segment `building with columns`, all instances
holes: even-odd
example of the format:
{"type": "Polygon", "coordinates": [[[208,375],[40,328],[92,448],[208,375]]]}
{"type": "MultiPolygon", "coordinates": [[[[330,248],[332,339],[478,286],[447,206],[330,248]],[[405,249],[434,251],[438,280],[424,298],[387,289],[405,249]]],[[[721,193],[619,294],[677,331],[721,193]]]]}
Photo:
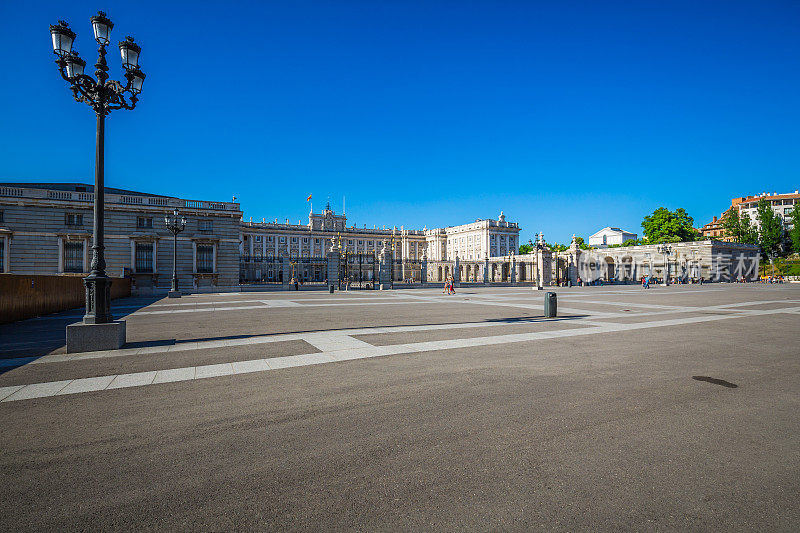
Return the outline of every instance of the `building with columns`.
{"type": "Polygon", "coordinates": [[[452,260],[457,256],[472,260],[495,256],[516,255],[518,248],[520,227],[515,223],[508,222],[502,212],[497,220],[477,220],[472,223],[443,228],[415,230],[403,227],[381,228],[352,225],[348,227],[346,215],[336,213],[328,206],[320,213],[309,213],[308,224],[295,224],[272,222],[243,222],[241,228],[241,243],[240,254],[245,262],[266,261],[287,257],[291,259],[323,258],[335,242],[347,253],[379,255],[386,240],[396,261],[420,261],[423,257],[436,261],[452,260]]]}

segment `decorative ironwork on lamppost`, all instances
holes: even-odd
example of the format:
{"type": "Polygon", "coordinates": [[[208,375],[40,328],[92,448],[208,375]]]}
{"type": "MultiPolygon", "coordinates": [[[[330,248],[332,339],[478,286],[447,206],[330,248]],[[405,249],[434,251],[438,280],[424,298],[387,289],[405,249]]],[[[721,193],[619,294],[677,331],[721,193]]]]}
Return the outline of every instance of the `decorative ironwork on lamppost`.
{"type": "Polygon", "coordinates": [[[672,246],[668,244],[662,244],[657,247],[658,253],[664,255],[665,261],[665,271],[664,280],[662,284],[664,287],[669,285],[670,270],[669,257],[672,254],[673,250],[672,246]]]}
{"type": "Polygon", "coordinates": [[[122,109],[132,110],[136,106],[145,76],[139,68],[138,61],[141,49],[130,36],[118,44],[125,73],[126,85],[109,79],[107,63],[105,57],[113,24],[101,10],[90,19],[95,39],[98,45],[98,56],[94,78],[84,73],[86,63],[72,48],[76,35],[63,20],[50,28],[54,53],[59,57],[56,61],[62,78],[68,82],[75,100],[89,105],[96,113],[96,147],[93,236],[91,272],[84,280],[86,288],[86,312],[83,323],[96,324],[112,322],[113,318],[110,311],[110,295],[111,281],[105,271],[106,264],[104,256],[104,134],[105,116],[113,110],[122,109]],[[126,92],[130,95],[126,101],[126,92]]]}
{"type": "Polygon", "coordinates": [[[165,215],[165,225],[167,229],[173,236],[173,268],[171,289],[167,296],[171,298],[180,298],[181,296],[179,289],[177,273],[177,235],[185,229],[186,223],[186,217],[180,215],[178,209],[174,209],[172,215],[168,214],[165,215]]]}

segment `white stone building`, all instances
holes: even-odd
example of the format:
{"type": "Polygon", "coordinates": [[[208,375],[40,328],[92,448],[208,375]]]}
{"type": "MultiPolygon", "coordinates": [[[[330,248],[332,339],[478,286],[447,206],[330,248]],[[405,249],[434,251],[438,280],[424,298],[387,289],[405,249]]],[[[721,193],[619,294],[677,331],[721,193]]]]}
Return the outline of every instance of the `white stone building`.
{"type": "Polygon", "coordinates": [[[436,260],[453,260],[457,257],[466,260],[477,260],[489,257],[499,257],[517,254],[519,243],[518,239],[519,229],[518,224],[506,221],[505,215],[501,212],[498,220],[483,220],[479,219],[472,223],[444,228],[443,232],[437,230],[429,231],[426,237],[430,241],[444,241],[444,249],[436,247],[437,254],[433,254],[430,258],[436,260]]]}
{"type": "Polygon", "coordinates": [[[619,245],[628,240],[633,240],[637,239],[637,234],[633,233],[614,227],[605,227],[589,237],[588,245],[597,248],[602,248],[611,245],[619,245]]]}

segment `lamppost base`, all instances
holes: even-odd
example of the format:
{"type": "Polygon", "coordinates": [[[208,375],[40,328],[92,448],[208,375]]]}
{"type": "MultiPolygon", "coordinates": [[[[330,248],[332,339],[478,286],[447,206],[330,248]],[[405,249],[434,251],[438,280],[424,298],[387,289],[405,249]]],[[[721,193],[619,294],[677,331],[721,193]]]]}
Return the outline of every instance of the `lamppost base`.
{"type": "Polygon", "coordinates": [[[126,323],[123,319],[111,322],[96,324],[79,323],[68,325],[66,329],[66,349],[67,353],[87,352],[106,350],[113,350],[121,348],[126,343],[126,323]]]}
{"type": "Polygon", "coordinates": [[[168,293],[168,298],[180,298],[182,297],[182,293],[178,290],[170,290],[168,293]]]}

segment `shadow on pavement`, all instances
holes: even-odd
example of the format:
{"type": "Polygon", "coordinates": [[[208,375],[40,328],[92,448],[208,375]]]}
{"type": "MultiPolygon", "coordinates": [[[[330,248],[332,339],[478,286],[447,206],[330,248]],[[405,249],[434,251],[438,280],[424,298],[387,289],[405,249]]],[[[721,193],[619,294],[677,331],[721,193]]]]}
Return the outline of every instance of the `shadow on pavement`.
{"type": "MultiPolygon", "coordinates": [[[[83,307],[39,317],[0,325],[0,374],[16,368],[45,355],[63,352],[65,347],[66,326],[81,320],[83,313],[83,307]]],[[[115,318],[123,318],[136,311],[164,298],[162,297],[128,297],[112,301],[112,312],[115,318]]]]}
{"type": "Polygon", "coordinates": [[[729,388],[738,388],[738,385],[721,379],[704,376],[692,376],[692,379],[699,381],[707,382],[729,388]]]}

